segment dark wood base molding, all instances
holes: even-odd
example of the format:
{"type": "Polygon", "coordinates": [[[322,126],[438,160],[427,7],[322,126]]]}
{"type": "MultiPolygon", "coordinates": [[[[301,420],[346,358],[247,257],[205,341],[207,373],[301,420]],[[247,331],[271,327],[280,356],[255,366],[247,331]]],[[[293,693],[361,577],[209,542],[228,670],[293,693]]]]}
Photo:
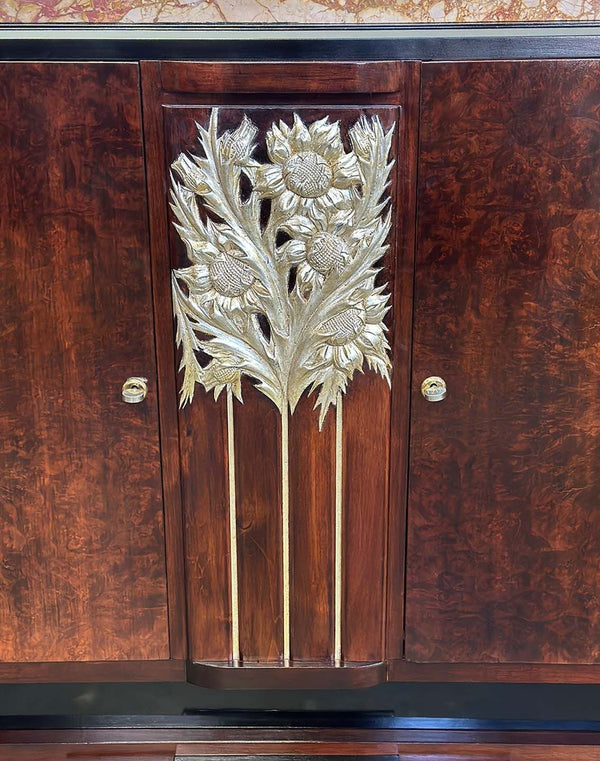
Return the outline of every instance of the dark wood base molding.
{"type": "Polygon", "coordinates": [[[184,682],[212,689],[335,689],[366,688],[387,682],[439,682],[583,684],[600,684],[600,665],[530,664],[409,663],[401,660],[375,663],[350,663],[340,668],[316,664],[295,665],[288,668],[273,664],[253,664],[241,667],[233,667],[226,663],[198,663],[179,660],[157,661],[72,662],[14,663],[0,663],[0,681],[7,683],[101,682],[184,682]]]}
{"type": "Polygon", "coordinates": [[[0,759],[8,761],[61,761],[74,758],[155,761],[173,761],[177,759],[217,759],[270,756],[299,761],[326,761],[333,756],[343,759],[381,759],[391,756],[413,761],[468,761],[499,761],[506,758],[515,761],[600,761],[599,723],[569,722],[497,722],[448,719],[408,719],[393,717],[374,719],[369,714],[341,717],[335,714],[307,714],[297,717],[286,715],[223,717],[156,717],[142,721],[122,717],[46,717],[22,719],[8,717],[0,721],[0,759]]]}
{"type": "Polygon", "coordinates": [[[0,681],[7,683],[43,683],[66,682],[178,682],[185,681],[185,661],[169,660],[160,661],[68,662],[18,663],[0,663],[0,681]]]}
{"type": "Polygon", "coordinates": [[[387,662],[368,664],[348,664],[341,668],[312,664],[297,665],[287,668],[277,665],[250,665],[237,668],[224,663],[187,663],[187,681],[200,686],[217,689],[328,689],[367,688],[386,682],[428,682],[451,683],[455,682],[498,683],[600,684],[600,664],[583,664],[579,665],[520,663],[507,664],[443,663],[412,663],[402,660],[391,660],[387,662]]]}
{"type": "Polygon", "coordinates": [[[351,663],[339,668],[315,664],[296,665],[288,667],[272,664],[259,665],[255,664],[238,667],[234,667],[224,663],[201,663],[189,662],[187,666],[187,681],[199,686],[217,689],[284,689],[288,688],[299,689],[338,689],[371,687],[387,681],[387,663],[351,663]]]}
{"type": "Polygon", "coordinates": [[[241,667],[233,667],[226,663],[198,663],[179,660],[158,661],[70,662],[18,663],[0,663],[0,681],[7,683],[101,682],[188,682],[202,687],[218,689],[333,689],[367,688],[386,682],[439,682],[583,684],[600,684],[600,665],[530,664],[409,663],[401,660],[375,663],[350,663],[340,668],[316,664],[295,665],[288,668],[273,664],[254,664],[241,667]]]}
{"type": "Polygon", "coordinates": [[[573,665],[561,664],[540,664],[524,663],[502,664],[490,663],[486,664],[452,663],[411,663],[404,661],[393,661],[389,663],[388,680],[392,682],[434,682],[445,683],[458,682],[501,683],[596,684],[600,683],[600,665],[590,664],[573,665]]]}

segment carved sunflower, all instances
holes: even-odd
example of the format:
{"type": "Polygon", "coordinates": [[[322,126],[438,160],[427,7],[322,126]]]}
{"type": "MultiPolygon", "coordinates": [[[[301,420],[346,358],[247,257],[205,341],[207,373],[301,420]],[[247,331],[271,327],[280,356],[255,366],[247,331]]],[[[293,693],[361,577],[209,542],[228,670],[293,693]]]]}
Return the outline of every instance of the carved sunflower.
{"type": "Polygon", "coordinates": [[[277,198],[283,214],[293,213],[300,206],[309,207],[314,204],[321,207],[343,207],[349,204],[349,188],[361,183],[358,161],[353,151],[346,153],[340,135],[339,121],[330,125],[328,117],[314,122],[307,127],[298,115],[294,113],[294,122],[291,128],[282,121],[278,125],[273,124],[266,136],[267,151],[272,164],[259,165],[253,172],[252,178],[255,190],[262,198],[277,198]]]}
{"type": "Polygon", "coordinates": [[[263,299],[269,295],[267,290],[257,278],[245,255],[230,242],[219,240],[218,245],[206,244],[202,251],[202,260],[192,266],[180,271],[177,276],[187,284],[190,298],[209,312],[215,309],[234,318],[244,312],[253,312],[261,307],[263,299]]]}
{"type": "Polygon", "coordinates": [[[389,308],[387,296],[381,296],[377,291],[353,304],[324,322],[317,328],[316,334],[324,339],[317,353],[317,362],[343,373],[346,377],[351,378],[355,370],[362,370],[363,361],[389,381],[389,371],[391,364],[388,354],[389,346],[385,333],[384,317],[389,308]]]}
{"type": "Polygon", "coordinates": [[[333,273],[340,274],[354,255],[355,244],[352,238],[353,230],[349,223],[352,216],[345,212],[324,213],[311,210],[308,216],[295,215],[280,228],[289,234],[294,235],[292,239],[282,245],[278,254],[292,265],[297,265],[296,282],[298,291],[303,298],[308,298],[314,286],[321,286],[326,278],[333,273]]]}

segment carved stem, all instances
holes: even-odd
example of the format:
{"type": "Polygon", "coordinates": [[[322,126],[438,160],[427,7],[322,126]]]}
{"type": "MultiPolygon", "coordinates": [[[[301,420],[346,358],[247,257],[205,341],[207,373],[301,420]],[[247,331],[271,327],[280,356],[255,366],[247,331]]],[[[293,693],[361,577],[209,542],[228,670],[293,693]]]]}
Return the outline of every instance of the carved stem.
{"type": "Polygon", "coordinates": [[[281,459],[282,481],[282,565],[283,587],[283,654],[284,666],[290,666],[290,562],[289,513],[289,433],[288,429],[289,417],[289,405],[286,397],[283,403],[281,415],[282,424],[281,429],[281,459]]]}
{"type": "Polygon", "coordinates": [[[335,469],[335,531],[334,554],[335,581],[334,586],[334,662],[335,666],[342,666],[342,584],[343,550],[342,536],[343,520],[343,421],[342,394],[338,394],[336,405],[335,469]]]}
{"type": "Polygon", "coordinates": [[[227,391],[227,421],[228,455],[229,505],[230,555],[231,594],[232,660],[234,666],[240,666],[239,623],[238,565],[237,540],[236,509],[235,447],[234,435],[233,392],[228,384],[227,391]]]}

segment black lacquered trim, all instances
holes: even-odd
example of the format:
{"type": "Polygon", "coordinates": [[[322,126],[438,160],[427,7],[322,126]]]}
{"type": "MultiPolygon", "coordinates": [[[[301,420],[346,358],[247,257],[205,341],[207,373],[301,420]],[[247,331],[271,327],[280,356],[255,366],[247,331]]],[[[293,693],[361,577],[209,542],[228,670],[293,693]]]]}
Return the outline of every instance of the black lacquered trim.
{"type": "Polygon", "coordinates": [[[0,25],[0,60],[135,60],[148,59],[270,61],[293,60],[449,60],[462,59],[475,60],[517,58],[581,58],[600,57],[600,22],[574,22],[572,23],[379,25],[264,25],[246,24],[179,25],[169,24],[138,25],[66,24],[42,25],[8,24],[0,25]]]}
{"type": "Polygon", "coordinates": [[[83,715],[29,716],[0,716],[0,730],[87,729],[187,729],[232,728],[248,729],[257,728],[291,728],[295,729],[328,728],[379,729],[398,730],[492,732],[570,732],[600,733],[600,721],[538,721],[416,717],[401,717],[385,712],[297,712],[275,711],[219,711],[194,711],[182,716],[89,716],[83,715]]]}

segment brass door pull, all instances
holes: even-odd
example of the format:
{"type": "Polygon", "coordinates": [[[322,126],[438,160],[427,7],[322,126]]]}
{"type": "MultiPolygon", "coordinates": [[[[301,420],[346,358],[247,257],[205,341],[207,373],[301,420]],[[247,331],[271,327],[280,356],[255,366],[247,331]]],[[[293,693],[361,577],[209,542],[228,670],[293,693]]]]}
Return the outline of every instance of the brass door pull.
{"type": "Polygon", "coordinates": [[[447,394],[447,389],[446,384],[443,378],[436,376],[430,376],[423,381],[421,385],[421,392],[424,398],[429,402],[438,402],[444,400],[447,394]]]}
{"type": "Polygon", "coordinates": [[[146,397],[148,388],[147,385],[147,379],[142,377],[129,377],[124,383],[122,387],[122,400],[127,403],[133,404],[142,402],[146,397]]]}

